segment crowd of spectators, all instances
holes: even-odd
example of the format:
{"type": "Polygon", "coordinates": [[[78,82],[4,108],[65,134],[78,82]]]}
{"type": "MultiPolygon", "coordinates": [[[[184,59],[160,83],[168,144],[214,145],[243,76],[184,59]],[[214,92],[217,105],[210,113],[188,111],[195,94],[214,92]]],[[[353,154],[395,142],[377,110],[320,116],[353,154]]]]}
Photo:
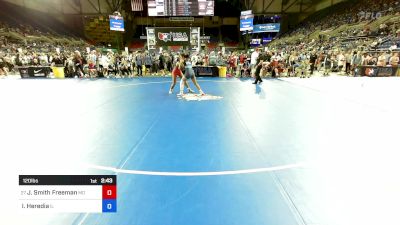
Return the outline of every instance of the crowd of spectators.
{"type": "Polygon", "coordinates": [[[303,77],[313,74],[315,70],[321,71],[322,75],[328,75],[332,72],[336,72],[351,75],[357,75],[359,71],[357,70],[358,66],[385,66],[398,67],[399,57],[400,31],[400,24],[391,18],[400,18],[400,5],[398,0],[385,0],[377,1],[369,0],[367,1],[358,1],[358,3],[345,3],[341,6],[342,10],[338,10],[327,14],[324,18],[316,20],[310,19],[289,33],[281,36],[269,45],[270,50],[260,55],[268,55],[263,57],[263,71],[271,71],[273,76],[285,74],[289,76],[296,75],[303,77]],[[375,28],[371,28],[370,25],[384,16],[388,16],[387,19],[383,19],[381,24],[375,28]],[[359,27],[356,29],[338,29],[340,26],[359,27]],[[309,36],[316,31],[318,31],[317,38],[309,36]],[[333,36],[325,35],[325,33],[335,34],[336,29],[340,31],[333,36]],[[293,41],[293,36],[301,37],[293,41]]]}
{"type": "MultiPolygon", "coordinates": [[[[328,75],[332,72],[336,72],[355,75],[357,66],[364,65],[387,66],[397,66],[400,37],[400,24],[389,20],[382,22],[377,29],[368,26],[379,18],[389,15],[400,18],[400,5],[398,0],[368,0],[355,3],[347,3],[338,10],[328,14],[321,19],[311,18],[297,28],[273,41],[264,52],[264,48],[251,51],[224,51],[220,49],[215,51],[195,53],[191,54],[191,60],[194,65],[209,66],[228,66],[228,75],[241,77],[250,76],[256,67],[262,63],[261,73],[265,76],[295,76],[306,77],[318,70],[324,75],[328,75]],[[332,31],[345,24],[362,24],[356,29],[343,29],[334,36],[325,35],[325,31],[332,31]],[[301,34],[303,38],[290,42],[286,42],[287,37],[295,36],[301,34]],[[314,31],[319,31],[318,38],[309,37],[314,31]]],[[[14,35],[0,35],[0,75],[6,75],[10,73],[18,73],[18,68],[29,66],[53,66],[64,67],[65,77],[128,77],[150,75],[166,75],[170,73],[182,52],[178,52],[165,50],[161,52],[150,52],[143,49],[132,52],[115,52],[111,50],[96,48],[78,40],[61,43],[64,39],[56,34],[45,33],[28,26],[11,27],[4,23],[0,23],[0,34],[14,33],[14,35]]]]}
{"type": "Polygon", "coordinates": [[[30,65],[31,66],[40,66],[48,65],[52,62],[57,62],[58,59],[67,59],[72,57],[75,50],[81,50],[83,49],[82,45],[84,41],[80,39],[71,37],[65,37],[55,33],[43,32],[28,25],[21,24],[17,26],[11,26],[4,22],[0,22],[0,75],[6,75],[17,72],[18,67],[30,65]],[[56,49],[59,49],[58,54],[56,49]]]}
{"type": "MultiPolygon", "coordinates": [[[[128,77],[150,75],[158,75],[163,76],[170,73],[182,52],[170,51],[166,50],[161,52],[149,51],[143,49],[127,52],[118,52],[105,48],[97,48],[86,43],[81,40],[72,38],[72,42],[54,33],[43,32],[27,25],[21,25],[14,27],[0,21],[0,34],[5,34],[0,36],[0,75],[17,74],[19,73],[18,69],[28,67],[64,67],[64,73],[66,77],[128,77]]],[[[224,54],[220,49],[215,51],[195,53],[191,55],[191,59],[194,65],[210,66],[225,65],[230,62],[230,54],[224,54]]]]}
{"type": "MultiPolygon", "coordinates": [[[[371,22],[386,15],[400,15],[400,1],[396,0],[367,0],[365,1],[357,1],[356,3],[346,2],[340,5],[334,9],[334,12],[330,12],[322,18],[317,17],[311,17],[296,28],[285,34],[281,37],[285,37],[300,34],[307,36],[317,30],[323,31],[337,28],[339,26],[346,24],[353,24],[363,22],[371,22]]],[[[345,31],[345,35],[362,35],[368,33],[368,25],[362,29],[358,30],[345,31]]]]}

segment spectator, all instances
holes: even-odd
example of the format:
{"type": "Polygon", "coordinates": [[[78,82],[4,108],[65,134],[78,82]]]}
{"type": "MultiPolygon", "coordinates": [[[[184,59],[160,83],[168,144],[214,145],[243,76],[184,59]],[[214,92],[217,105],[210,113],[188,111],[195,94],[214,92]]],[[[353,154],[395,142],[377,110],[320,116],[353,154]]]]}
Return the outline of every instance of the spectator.
{"type": "Polygon", "coordinates": [[[399,54],[397,53],[392,53],[394,54],[390,57],[389,64],[393,67],[398,67],[399,61],[399,54]]]}

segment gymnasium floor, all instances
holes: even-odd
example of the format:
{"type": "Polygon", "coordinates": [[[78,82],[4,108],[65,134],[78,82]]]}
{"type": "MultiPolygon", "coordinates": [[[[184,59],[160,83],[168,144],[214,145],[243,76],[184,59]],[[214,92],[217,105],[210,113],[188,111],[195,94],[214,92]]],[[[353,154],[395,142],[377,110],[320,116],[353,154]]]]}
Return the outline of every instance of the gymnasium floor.
{"type": "Polygon", "coordinates": [[[153,78],[105,80],[36,80],[4,79],[0,81],[0,158],[2,201],[7,203],[0,206],[0,224],[9,225],[17,224],[132,225],[351,225],[400,224],[398,203],[400,199],[400,118],[400,78],[355,78],[334,76],[325,78],[314,77],[309,79],[287,78],[266,80],[259,86],[252,85],[250,80],[211,78],[198,78],[205,93],[223,97],[217,100],[189,101],[177,98],[176,94],[168,95],[170,78],[153,78]],[[116,214],[19,214],[15,206],[18,174],[118,174],[118,208],[116,214]]]}

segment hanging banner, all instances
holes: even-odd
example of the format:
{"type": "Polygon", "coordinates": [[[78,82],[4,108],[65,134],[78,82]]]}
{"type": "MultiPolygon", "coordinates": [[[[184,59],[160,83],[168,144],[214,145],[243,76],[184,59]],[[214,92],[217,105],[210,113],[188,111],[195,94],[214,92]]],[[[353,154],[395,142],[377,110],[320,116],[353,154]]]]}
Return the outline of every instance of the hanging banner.
{"type": "Polygon", "coordinates": [[[186,27],[147,27],[147,42],[148,50],[153,50],[158,47],[162,47],[166,46],[169,47],[174,46],[174,47],[178,46],[187,47],[194,51],[199,51],[201,46],[200,39],[200,27],[190,27],[192,28],[186,27]]]}
{"type": "Polygon", "coordinates": [[[200,28],[198,27],[194,27],[190,28],[190,30],[191,34],[190,35],[190,40],[191,50],[199,52],[200,50],[200,28]]]}
{"type": "Polygon", "coordinates": [[[154,27],[155,36],[156,46],[186,46],[190,45],[190,35],[191,31],[190,28],[174,27],[176,28],[166,27],[156,27],[155,29],[154,27]]]}
{"type": "Polygon", "coordinates": [[[156,45],[155,28],[148,28],[150,27],[146,28],[147,30],[147,44],[148,50],[152,50],[155,49],[156,45]]]}
{"type": "Polygon", "coordinates": [[[110,30],[115,31],[125,31],[124,26],[124,22],[123,17],[115,15],[111,15],[109,16],[110,26],[110,30]]]}
{"type": "Polygon", "coordinates": [[[270,23],[268,24],[260,24],[254,25],[253,32],[251,33],[255,33],[272,32],[280,32],[280,23],[270,23]]]}
{"type": "Polygon", "coordinates": [[[247,18],[245,19],[241,19],[240,22],[240,31],[252,31],[253,29],[253,18],[247,18]]]}

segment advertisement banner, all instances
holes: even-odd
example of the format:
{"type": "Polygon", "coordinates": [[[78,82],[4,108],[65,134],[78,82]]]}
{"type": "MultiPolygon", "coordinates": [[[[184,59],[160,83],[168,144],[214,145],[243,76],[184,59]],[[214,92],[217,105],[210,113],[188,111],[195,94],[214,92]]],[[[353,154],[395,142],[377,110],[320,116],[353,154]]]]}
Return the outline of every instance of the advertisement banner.
{"type": "Polygon", "coordinates": [[[186,46],[190,45],[190,36],[191,32],[190,28],[182,27],[177,28],[177,27],[173,28],[158,27],[154,28],[155,41],[155,45],[158,46],[186,46]]]}
{"type": "Polygon", "coordinates": [[[382,77],[395,76],[398,74],[399,68],[397,67],[386,67],[368,66],[363,66],[359,68],[359,74],[357,74],[362,76],[377,77],[382,77]]]}
{"type": "Polygon", "coordinates": [[[252,31],[253,29],[253,18],[246,18],[248,19],[244,19],[240,20],[240,31],[252,31]]]}
{"type": "Polygon", "coordinates": [[[252,13],[253,15],[252,10],[248,10],[244,11],[241,11],[241,16],[245,16],[252,15],[252,13]]]}
{"type": "Polygon", "coordinates": [[[280,32],[280,23],[271,23],[267,24],[260,24],[254,25],[253,33],[257,33],[272,32],[280,32]]]}
{"type": "Polygon", "coordinates": [[[263,45],[267,44],[272,41],[272,37],[267,37],[262,39],[262,43],[263,45]]]}
{"type": "Polygon", "coordinates": [[[199,52],[200,50],[200,28],[198,27],[192,27],[190,30],[191,34],[190,39],[191,50],[199,52]]]}
{"type": "Polygon", "coordinates": [[[250,45],[255,46],[261,45],[261,39],[251,39],[250,41],[250,45]]]}
{"type": "Polygon", "coordinates": [[[156,46],[156,45],[155,28],[151,28],[147,27],[146,30],[147,28],[147,44],[148,50],[154,50],[156,46]]]}
{"type": "Polygon", "coordinates": [[[109,17],[110,25],[110,30],[115,31],[124,31],[124,22],[123,17],[119,16],[110,15],[109,17]]]}

